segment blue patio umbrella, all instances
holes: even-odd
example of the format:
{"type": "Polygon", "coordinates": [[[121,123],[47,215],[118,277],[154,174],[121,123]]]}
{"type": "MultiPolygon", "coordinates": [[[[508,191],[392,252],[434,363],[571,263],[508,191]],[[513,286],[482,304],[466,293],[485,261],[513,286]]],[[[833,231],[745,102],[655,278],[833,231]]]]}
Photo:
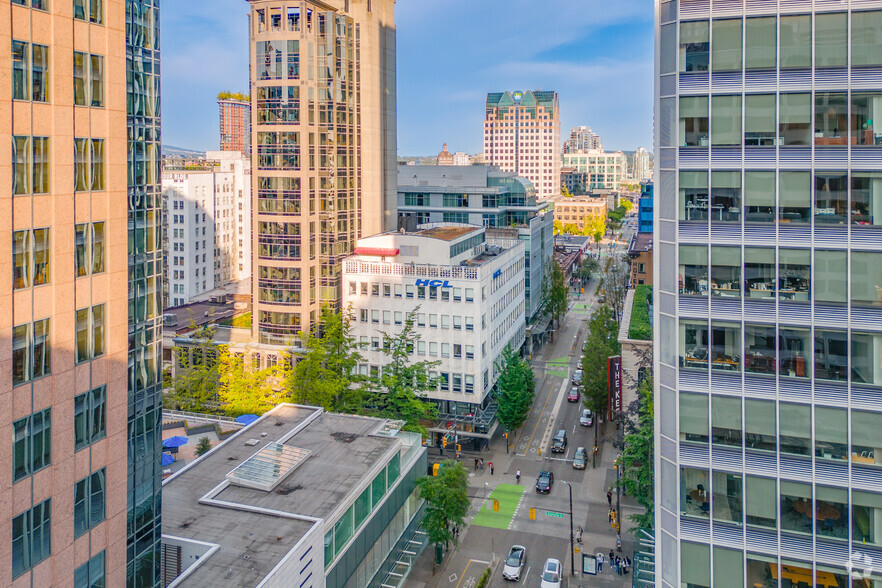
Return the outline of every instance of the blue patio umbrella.
{"type": "Polygon", "coordinates": [[[184,445],[188,443],[189,441],[188,437],[184,436],[173,436],[163,441],[163,447],[168,448],[177,448],[184,445]]]}
{"type": "Polygon", "coordinates": [[[252,414],[246,414],[240,416],[235,419],[235,422],[241,424],[245,425],[249,425],[260,418],[256,415],[252,414]]]}
{"type": "Polygon", "coordinates": [[[174,457],[171,455],[166,453],[162,453],[161,460],[161,464],[163,467],[167,466],[176,461],[174,457]]]}

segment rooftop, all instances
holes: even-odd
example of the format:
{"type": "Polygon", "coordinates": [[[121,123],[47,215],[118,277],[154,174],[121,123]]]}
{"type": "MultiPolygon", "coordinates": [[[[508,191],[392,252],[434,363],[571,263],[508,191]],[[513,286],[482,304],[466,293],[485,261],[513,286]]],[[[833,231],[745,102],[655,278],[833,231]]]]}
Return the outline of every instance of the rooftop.
{"type": "Polygon", "coordinates": [[[470,233],[482,230],[482,227],[472,226],[440,226],[421,230],[416,232],[415,234],[446,241],[452,241],[470,233]]]}
{"type": "Polygon", "coordinates": [[[629,245],[628,253],[632,255],[637,255],[644,252],[652,251],[653,247],[653,233],[649,232],[638,232],[633,237],[629,245]]]}
{"type": "Polygon", "coordinates": [[[256,585],[267,575],[310,529],[317,519],[329,518],[347,502],[347,496],[400,446],[399,439],[385,432],[386,419],[327,413],[318,408],[283,403],[163,482],[163,527],[165,535],[220,545],[211,557],[203,557],[182,586],[193,586],[256,585]]]}

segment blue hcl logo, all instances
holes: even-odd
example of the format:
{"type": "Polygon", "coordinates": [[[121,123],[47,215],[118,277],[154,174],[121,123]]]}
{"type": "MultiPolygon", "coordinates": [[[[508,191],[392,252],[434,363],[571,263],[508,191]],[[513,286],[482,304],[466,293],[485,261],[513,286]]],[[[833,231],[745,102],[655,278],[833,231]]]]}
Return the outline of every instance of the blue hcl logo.
{"type": "Polygon", "coordinates": [[[420,279],[416,279],[416,286],[424,286],[435,287],[448,288],[452,287],[448,280],[436,280],[420,279]]]}

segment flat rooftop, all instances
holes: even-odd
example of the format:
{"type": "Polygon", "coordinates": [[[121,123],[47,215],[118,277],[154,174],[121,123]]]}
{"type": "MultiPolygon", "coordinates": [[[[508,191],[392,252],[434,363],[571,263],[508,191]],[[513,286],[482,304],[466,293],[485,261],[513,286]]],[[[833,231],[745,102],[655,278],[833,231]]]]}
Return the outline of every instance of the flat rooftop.
{"type": "Polygon", "coordinates": [[[472,226],[467,227],[457,226],[441,226],[421,230],[416,233],[427,237],[448,241],[451,241],[468,234],[482,230],[482,227],[472,226]]]}
{"type": "MultiPolygon", "coordinates": [[[[197,568],[182,582],[182,586],[250,586],[258,584],[302,538],[318,519],[329,517],[345,502],[347,497],[384,457],[400,445],[396,437],[373,436],[386,423],[385,419],[326,413],[317,408],[282,404],[163,482],[163,535],[216,544],[220,547],[212,556],[201,558],[197,568]],[[273,442],[310,453],[269,491],[226,483],[228,473],[273,442]],[[300,520],[275,514],[271,511],[304,518],[300,520]]],[[[273,473],[270,466],[257,474],[273,473]]]]}

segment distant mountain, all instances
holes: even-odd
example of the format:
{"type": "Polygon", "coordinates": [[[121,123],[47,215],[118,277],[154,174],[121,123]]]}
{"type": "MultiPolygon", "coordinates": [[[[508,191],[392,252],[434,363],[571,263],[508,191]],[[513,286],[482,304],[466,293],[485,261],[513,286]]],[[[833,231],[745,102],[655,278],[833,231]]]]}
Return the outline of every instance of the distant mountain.
{"type": "Polygon", "coordinates": [[[203,158],[206,152],[172,146],[167,144],[162,144],[162,155],[165,157],[173,157],[190,159],[191,158],[203,158]]]}

